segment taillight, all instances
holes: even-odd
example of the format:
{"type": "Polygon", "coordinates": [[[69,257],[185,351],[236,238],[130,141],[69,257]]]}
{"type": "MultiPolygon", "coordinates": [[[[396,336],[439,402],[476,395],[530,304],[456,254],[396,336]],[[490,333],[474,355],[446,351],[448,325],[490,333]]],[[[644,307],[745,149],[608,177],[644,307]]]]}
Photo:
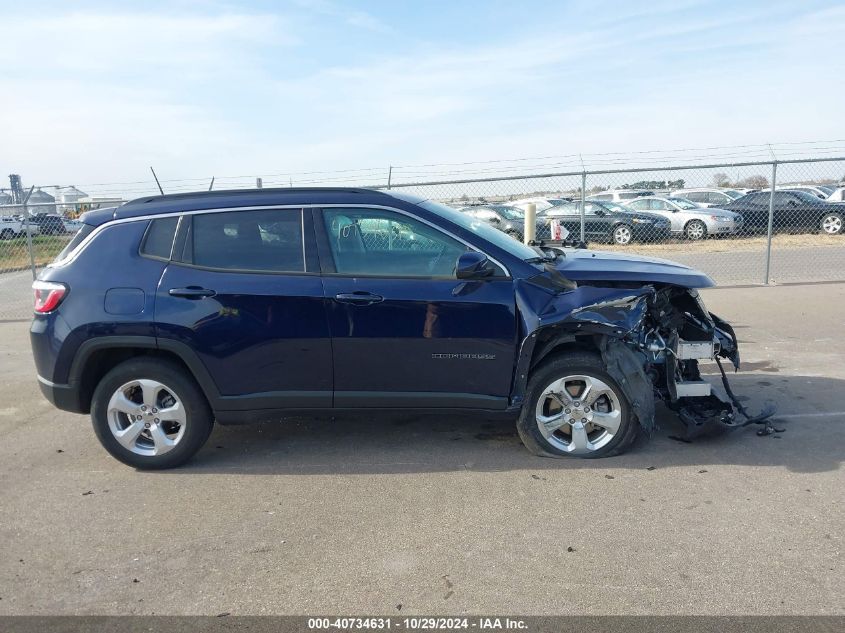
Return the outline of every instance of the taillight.
{"type": "Polygon", "coordinates": [[[56,309],[67,294],[68,290],[64,284],[40,280],[33,282],[32,286],[34,293],[34,308],[35,312],[41,314],[50,312],[56,309]]]}

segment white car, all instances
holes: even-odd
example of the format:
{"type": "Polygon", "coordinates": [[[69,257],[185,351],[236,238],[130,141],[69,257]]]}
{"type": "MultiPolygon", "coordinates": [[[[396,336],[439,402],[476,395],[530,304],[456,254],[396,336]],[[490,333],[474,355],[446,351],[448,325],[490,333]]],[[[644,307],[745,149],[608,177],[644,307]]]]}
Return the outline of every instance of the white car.
{"type": "Polygon", "coordinates": [[[814,185],[785,185],[776,187],[776,190],[781,191],[803,191],[822,199],[827,199],[833,193],[833,189],[829,187],[814,185]]]}
{"type": "Polygon", "coordinates": [[[687,199],[704,208],[711,207],[719,207],[741,197],[745,194],[739,190],[720,188],[688,188],[672,191],[670,197],[678,197],[687,199]]]}
{"type": "Polygon", "coordinates": [[[670,231],[677,235],[684,235],[691,240],[701,240],[710,235],[734,234],[740,230],[743,224],[743,219],[740,214],[727,210],[712,208],[703,208],[684,198],[647,196],[630,201],[625,206],[638,211],[644,211],[666,217],[670,222],[670,231]]]}
{"type": "Polygon", "coordinates": [[[837,187],[827,198],[827,202],[841,202],[845,201],[845,187],[837,187]]]}
{"type": "Polygon", "coordinates": [[[534,203],[536,212],[539,213],[566,201],[565,199],[557,198],[534,197],[532,198],[525,198],[504,203],[500,206],[514,207],[526,212],[528,203],[534,203]]]}
{"type": "Polygon", "coordinates": [[[80,220],[76,219],[66,218],[61,218],[66,232],[69,233],[75,233],[79,231],[84,225],[80,220]]]}
{"type": "Polygon", "coordinates": [[[586,197],[586,200],[606,201],[627,204],[628,201],[645,196],[655,196],[654,190],[634,189],[623,189],[621,190],[610,190],[595,194],[586,197]]]}
{"type": "MultiPolygon", "coordinates": [[[[26,234],[25,224],[22,220],[12,217],[0,217],[0,239],[12,239],[26,234]]],[[[31,236],[40,233],[40,229],[38,225],[31,221],[28,232],[31,236]]]]}

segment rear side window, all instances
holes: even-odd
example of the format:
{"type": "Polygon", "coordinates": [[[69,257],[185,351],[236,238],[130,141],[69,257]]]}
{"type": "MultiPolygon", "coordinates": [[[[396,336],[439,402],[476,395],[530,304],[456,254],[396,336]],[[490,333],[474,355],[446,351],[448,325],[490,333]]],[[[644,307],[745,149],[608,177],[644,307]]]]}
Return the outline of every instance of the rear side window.
{"type": "Polygon", "coordinates": [[[84,223],[82,226],[68,243],[61,251],[55,259],[53,263],[61,261],[67,257],[86,237],[92,233],[95,227],[84,223]]]}
{"type": "Polygon", "coordinates": [[[147,230],[142,243],[141,249],[141,253],[147,256],[170,260],[172,247],[178,221],[178,217],[169,217],[152,220],[147,230]]]}
{"type": "Polygon", "coordinates": [[[302,211],[297,209],[225,212],[194,215],[190,237],[192,244],[192,261],[194,265],[219,269],[270,272],[305,272],[303,242],[302,211]]]}

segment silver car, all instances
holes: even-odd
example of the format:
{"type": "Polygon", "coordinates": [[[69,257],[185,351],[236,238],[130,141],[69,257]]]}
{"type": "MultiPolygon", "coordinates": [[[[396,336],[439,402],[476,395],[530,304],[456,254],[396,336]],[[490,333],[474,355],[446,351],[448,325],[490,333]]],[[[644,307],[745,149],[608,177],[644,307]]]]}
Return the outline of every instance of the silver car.
{"type": "Polygon", "coordinates": [[[635,199],[626,203],[627,207],[640,211],[645,211],[663,216],[670,220],[671,232],[676,235],[682,234],[691,240],[699,240],[711,235],[735,234],[742,228],[743,220],[742,216],[735,212],[714,208],[701,208],[689,200],[679,197],[666,197],[648,196],[635,199]]]}

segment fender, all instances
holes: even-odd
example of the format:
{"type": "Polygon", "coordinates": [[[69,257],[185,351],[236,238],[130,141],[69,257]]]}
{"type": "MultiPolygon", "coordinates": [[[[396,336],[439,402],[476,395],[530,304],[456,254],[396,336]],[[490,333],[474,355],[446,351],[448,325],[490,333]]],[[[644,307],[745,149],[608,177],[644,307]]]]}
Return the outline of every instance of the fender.
{"type": "Polygon", "coordinates": [[[542,281],[539,285],[533,278],[528,280],[517,280],[515,291],[521,338],[511,396],[511,409],[520,409],[524,401],[526,384],[531,368],[557,346],[563,343],[573,343],[582,338],[601,353],[609,372],[619,382],[631,403],[640,402],[639,406],[634,407],[641,424],[649,430],[653,425],[654,411],[654,399],[650,384],[644,389],[642,380],[646,378],[640,365],[640,377],[634,368],[635,360],[618,350],[621,346],[607,343],[640,327],[647,313],[648,301],[655,293],[653,286],[645,285],[636,289],[570,285],[560,288],[552,287],[542,281]]]}
{"type": "Polygon", "coordinates": [[[172,353],[185,363],[207,398],[214,410],[220,401],[219,390],[205,367],[192,349],[187,345],[177,341],[149,336],[130,336],[106,336],[88,340],[82,343],[76,353],[69,372],[68,381],[70,385],[79,385],[88,361],[95,352],[107,349],[125,349],[134,348],[162,350],[172,353]]]}

